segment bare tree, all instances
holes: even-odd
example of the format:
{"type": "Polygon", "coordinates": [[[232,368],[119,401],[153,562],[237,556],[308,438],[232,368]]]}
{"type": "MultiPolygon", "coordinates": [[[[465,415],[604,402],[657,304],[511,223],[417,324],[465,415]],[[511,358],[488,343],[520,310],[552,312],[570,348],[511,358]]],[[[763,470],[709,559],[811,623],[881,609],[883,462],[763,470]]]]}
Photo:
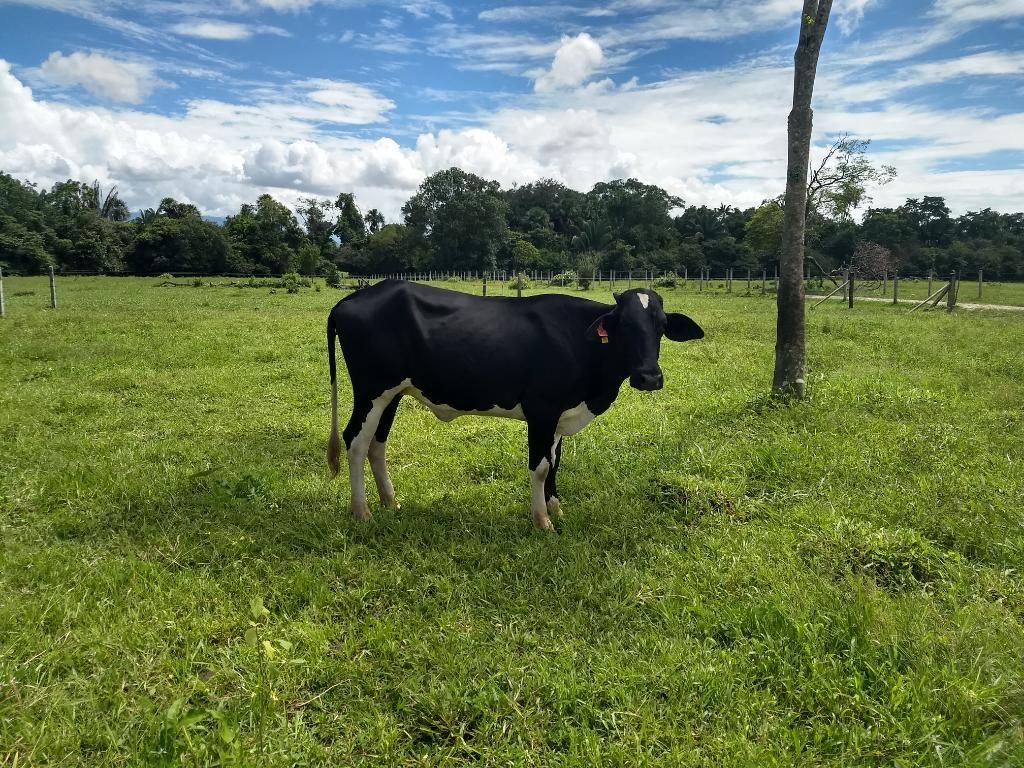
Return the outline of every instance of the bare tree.
{"type": "Polygon", "coordinates": [[[773,394],[803,398],[805,385],[805,313],[803,277],[808,173],[813,116],[811,105],[818,58],[831,10],[832,0],[804,0],[798,44],[795,55],[793,105],[788,120],[788,162],[780,278],[777,300],[777,339],[773,394]]]}
{"type": "Polygon", "coordinates": [[[851,265],[860,280],[880,281],[893,271],[894,261],[891,251],[880,244],[869,241],[859,241],[852,257],[851,265]]]}

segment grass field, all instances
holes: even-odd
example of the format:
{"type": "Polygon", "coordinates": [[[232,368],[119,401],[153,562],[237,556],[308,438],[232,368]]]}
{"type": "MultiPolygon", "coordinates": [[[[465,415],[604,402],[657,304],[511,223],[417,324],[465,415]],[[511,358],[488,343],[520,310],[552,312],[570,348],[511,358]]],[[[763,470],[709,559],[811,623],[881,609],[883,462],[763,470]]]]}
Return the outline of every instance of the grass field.
{"type": "Polygon", "coordinates": [[[444,425],[414,402],[403,402],[389,446],[392,475],[404,507],[358,526],[343,512],[348,483],[327,481],[323,450],[329,424],[324,322],[337,291],[155,287],[157,280],[86,278],[61,280],[60,310],[48,310],[45,279],[6,279],[8,310],[0,335],[0,765],[296,765],[1021,766],[1024,751],[1024,319],[996,312],[908,314],[907,309],[864,303],[851,312],[835,303],[809,313],[809,401],[780,407],[765,398],[773,361],[774,307],[771,299],[664,291],[668,305],[694,316],[709,333],[704,341],[662,347],[666,389],[646,395],[625,388],[615,407],[567,444],[559,484],[566,513],[557,536],[532,530],[522,424],[469,417],[444,425]]]}

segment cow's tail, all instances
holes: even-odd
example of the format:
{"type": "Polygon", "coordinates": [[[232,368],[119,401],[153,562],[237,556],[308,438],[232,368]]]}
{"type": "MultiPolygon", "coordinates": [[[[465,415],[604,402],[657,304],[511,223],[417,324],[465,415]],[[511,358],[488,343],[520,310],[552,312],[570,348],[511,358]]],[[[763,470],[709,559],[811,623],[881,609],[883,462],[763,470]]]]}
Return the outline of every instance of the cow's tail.
{"type": "Polygon", "coordinates": [[[327,446],[327,461],[331,477],[336,477],[340,470],[341,443],[338,430],[338,393],[336,371],[336,327],[333,312],[330,312],[327,323],[327,343],[330,378],[332,391],[331,414],[331,431],[327,446]]]}

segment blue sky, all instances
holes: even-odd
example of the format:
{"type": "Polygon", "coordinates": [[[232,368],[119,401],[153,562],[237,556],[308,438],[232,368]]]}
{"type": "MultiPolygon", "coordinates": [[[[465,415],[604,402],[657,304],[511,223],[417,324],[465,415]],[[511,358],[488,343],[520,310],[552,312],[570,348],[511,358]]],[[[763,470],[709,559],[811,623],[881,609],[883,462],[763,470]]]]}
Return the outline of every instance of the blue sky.
{"type": "MultiPolygon", "coordinates": [[[[391,220],[425,175],[453,164],[512,185],[551,176],[583,191],[601,180],[631,176],[663,186],[689,203],[752,205],[781,192],[785,173],[785,137],[800,0],[618,0],[511,4],[430,0],[231,0],[216,5],[184,0],[0,0],[0,170],[48,184],[67,176],[117,185],[132,209],[154,206],[166,194],[194,202],[210,215],[226,215],[266,190],[286,202],[352,190],[363,208],[380,207],[391,220]]],[[[955,212],[984,207],[1024,211],[1024,0],[835,0],[815,92],[815,142],[818,153],[841,132],[872,140],[871,157],[898,168],[897,180],[873,194],[876,205],[897,204],[910,195],[943,194],[955,212]]]]}

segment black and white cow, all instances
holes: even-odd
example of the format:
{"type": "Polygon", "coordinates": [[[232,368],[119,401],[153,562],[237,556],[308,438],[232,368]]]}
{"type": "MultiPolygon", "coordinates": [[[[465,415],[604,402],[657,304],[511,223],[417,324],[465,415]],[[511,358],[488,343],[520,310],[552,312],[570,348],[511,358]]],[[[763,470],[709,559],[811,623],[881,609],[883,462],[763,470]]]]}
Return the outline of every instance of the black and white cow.
{"type": "Polygon", "coordinates": [[[705,332],[687,315],[664,312],[661,296],[651,290],[634,289],[615,296],[615,306],[566,295],[541,295],[525,298],[482,297],[396,280],[387,280],[342,298],[330,312],[327,325],[328,354],[332,389],[332,427],[326,455],[333,477],[340,469],[341,444],[338,433],[335,336],[339,339],[353,389],[353,412],[343,433],[347,454],[351,489],[350,512],[361,522],[371,518],[365,495],[363,468],[368,457],[383,505],[398,507],[386,464],[385,445],[402,395],[414,396],[444,422],[465,414],[506,417],[527,421],[528,462],[532,483],[532,517],[537,528],[551,528],[549,515],[561,512],[555,479],[560,462],[562,438],[576,434],[611,406],[626,378],[635,389],[650,391],[663,387],[663,375],[658,363],[662,335],[675,342],[702,338],[705,332]]]}

